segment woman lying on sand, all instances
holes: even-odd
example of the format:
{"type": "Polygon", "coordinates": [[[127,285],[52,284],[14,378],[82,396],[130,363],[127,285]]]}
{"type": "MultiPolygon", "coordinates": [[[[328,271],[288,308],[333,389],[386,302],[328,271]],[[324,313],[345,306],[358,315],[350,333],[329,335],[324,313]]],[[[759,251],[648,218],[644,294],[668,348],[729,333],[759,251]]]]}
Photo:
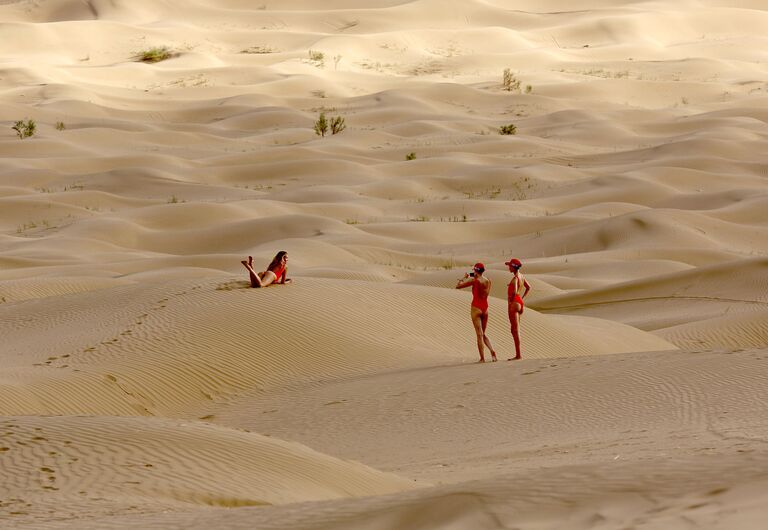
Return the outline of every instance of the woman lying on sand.
{"type": "Polygon", "coordinates": [[[519,324],[524,308],[524,304],[523,300],[530,290],[530,285],[519,271],[522,266],[522,262],[514,257],[504,264],[509,266],[509,271],[514,275],[508,286],[508,313],[510,321],[512,335],[514,340],[516,351],[516,356],[507,360],[517,360],[521,359],[520,341],[519,332],[519,324]]]}
{"type": "Polygon", "coordinates": [[[268,266],[266,271],[258,273],[255,272],[252,266],[253,260],[252,256],[248,256],[248,260],[240,261],[245,266],[249,273],[252,288],[264,287],[274,283],[284,284],[292,282],[287,277],[287,261],[288,259],[286,251],[279,251],[268,266]]]}
{"type": "Polygon", "coordinates": [[[484,351],[484,345],[487,345],[491,352],[492,357],[492,361],[496,362],[497,358],[496,354],[485,332],[488,320],[488,298],[491,288],[491,281],[482,275],[485,269],[483,263],[476,263],[472,273],[465,274],[463,278],[458,280],[456,288],[461,289],[472,285],[473,300],[471,306],[471,319],[476,332],[478,349],[480,357],[480,362],[485,362],[484,351]]]}

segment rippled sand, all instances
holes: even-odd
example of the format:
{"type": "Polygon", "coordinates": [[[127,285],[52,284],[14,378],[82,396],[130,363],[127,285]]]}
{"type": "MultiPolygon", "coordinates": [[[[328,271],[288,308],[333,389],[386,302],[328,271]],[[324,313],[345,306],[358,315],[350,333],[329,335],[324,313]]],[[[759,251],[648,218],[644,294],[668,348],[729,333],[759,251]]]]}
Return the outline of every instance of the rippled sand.
{"type": "Polygon", "coordinates": [[[768,498],[768,179],[768,6],[757,0],[624,1],[620,0],[412,0],[246,1],[0,0],[0,521],[7,528],[216,528],[322,529],[763,528],[768,498]],[[469,316],[470,293],[453,289],[456,279],[480,259],[493,283],[488,334],[503,359],[515,352],[506,313],[507,258],[520,257],[532,289],[523,319],[523,362],[479,365],[469,316]],[[292,285],[250,290],[241,260],[250,254],[262,269],[278,250],[288,250],[292,285]],[[320,114],[344,118],[345,130],[321,137],[312,129],[320,114]],[[22,140],[11,127],[33,119],[36,132],[22,140]],[[156,47],[169,55],[154,64],[138,58],[156,47]],[[502,83],[505,68],[514,76],[510,91],[502,83]],[[512,124],[516,135],[498,134],[512,124]]]}

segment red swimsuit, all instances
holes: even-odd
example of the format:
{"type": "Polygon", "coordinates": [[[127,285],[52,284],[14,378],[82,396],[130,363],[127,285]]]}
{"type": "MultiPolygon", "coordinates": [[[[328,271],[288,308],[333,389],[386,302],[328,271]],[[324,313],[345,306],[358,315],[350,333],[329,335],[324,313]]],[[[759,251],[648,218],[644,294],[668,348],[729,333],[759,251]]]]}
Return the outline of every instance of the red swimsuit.
{"type": "Polygon", "coordinates": [[[278,283],[283,275],[284,275],[286,267],[284,265],[280,265],[275,269],[271,271],[276,275],[276,278],[275,283],[278,283]]]}
{"type": "Polygon", "coordinates": [[[517,289],[518,285],[518,279],[516,276],[508,285],[508,303],[510,304],[516,302],[520,305],[520,315],[524,311],[524,302],[517,289]]]}
{"type": "Polygon", "coordinates": [[[476,278],[472,285],[473,300],[471,306],[480,309],[483,313],[487,312],[488,308],[488,295],[487,291],[483,296],[482,289],[482,285],[476,278]]]}

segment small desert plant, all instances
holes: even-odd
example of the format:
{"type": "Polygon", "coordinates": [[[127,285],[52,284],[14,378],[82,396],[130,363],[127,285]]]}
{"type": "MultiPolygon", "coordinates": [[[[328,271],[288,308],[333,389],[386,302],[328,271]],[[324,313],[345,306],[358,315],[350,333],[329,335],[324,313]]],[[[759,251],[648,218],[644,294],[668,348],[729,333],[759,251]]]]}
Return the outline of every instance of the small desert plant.
{"type": "Polygon", "coordinates": [[[66,128],[65,124],[61,121],[57,121],[55,125],[56,130],[61,131],[66,129],[66,128]]]}
{"type": "Polygon", "coordinates": [[[238,53],[245,54],[268,54],[275,53],[277,49],[267,46],[253,46],[242,50],[238,53]]]}
{"type": "Polygon", "coordinates": [[[533,89],[532,85],[528,84],[525,88],[525,93],[528,94],[532,93],[533,89]]]}
{"type": "Polygon", "coordinates": [[[12,129],[15,130],[20,139],[22,139],[33,136],[36,129],[36,125],[34,121],[29,118],[26,123],[22,120],[16,121],[12,129]]]}
{"type": "Polygon", "coordinates": [[[345,119],[340,116],[336,116],[330,119],[330,120],[326,117],[325,112],[321,112],[318,118],[314,124],[314,130],[317,135],[324,137],[329,130],[334,135],[339,133],[346,129],[345,119]]]}
{"type": "Polygon", "coordinates": [[[516,79],[516,78],[509,68],[506,68],[503,73],[503,79],[502,84],[504,89],[508,91],[518,91],[520,88],[520,80],[516,79]]]}
{"type": "Polygon", "coordinates": [[[320,67],[324,66],[324,59],[325,57],[323,52],[315,51],[310,49],[308,52],[310,61],[316,63],[316,66],[320,66],[320,67]]]}
{"type": "Polygon", "coordinates": [[[342,116],[337,116],[331,119],[331,131],[333,135],[337,134],[341,132],[346,128],[345,120],[342,116]]]}
{"type": "Polygon", "coordinates": [[[167,201],[168,204],[175,204],[179,202],[179,199],[174,195],[172,195],[167,201]]]}
{"type": "Polygon", "coordinates": [[[516,126],[513,124],[507,124],[509,125],[504,125],[499,128],[499,134],[504,135],[515,135],[516,133],[516,126]]]}
{"type": "Polygon", "coordinates": [[[324,112],[321,112],[317,120],[314,125],[314,130],[317,135],[324,137],[328,130],[329,126],[328,121],[326,117],[324,112]]]}
{"type": "Polygon", "coordinates": [[[409,161],[412,160],[416,159],[416,153],[414,152],[410,152],[405,156],[405,160],[409,161]]]}
{"type": "Polygon", "coordinates": [[[174,56],[171,50],[167,47],[163,46],[164,47],[155,47],[139,52],[136,57],[139,62],[154,63],[168,59],[174,56]]]}

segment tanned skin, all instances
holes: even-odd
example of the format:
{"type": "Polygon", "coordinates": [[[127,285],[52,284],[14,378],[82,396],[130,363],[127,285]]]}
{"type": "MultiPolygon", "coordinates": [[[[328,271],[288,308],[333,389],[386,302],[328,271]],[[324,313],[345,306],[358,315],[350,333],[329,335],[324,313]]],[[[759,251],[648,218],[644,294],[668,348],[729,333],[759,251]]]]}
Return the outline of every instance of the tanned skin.
{"type": "MultiPolygon", "coordinates": [[[[524,308],[514,299],[514,294],[508,300],[508,312],[512,334],[515,345],[516,356],[507,360],[521,360],[520,336],[519,332],[521,316],[524,308]]],[[[524,299],[530,290],[530,285],[524,277],[519,272],[519,268],[513,264],[509,264],[509,270],[514,276],[513,280],[515,288],[515,294],[520,292],[520,287],[524,286],[524,291],[520,297],[524,299]]]]}
{"type": "MultiPolygon", "coordinates": [[[[480,358],[479,363],[485,363],[484,346],[487,346],[491,353],[493,363],[497,361],[497,356],[486,333],[486,329],[488,321],[488,312],[472,305],[471,308],[471,320],[476,333],[478,350],[480,358]]],[[[471,278],[467,272],[462,279],[457,280],[456,289],[462,289],[474,285],[476,282],[481,296],[486,299],[491,289],[491,282],[488,278],[484,277],[482,271],[475,269],[475,276],[471,278]]]]}
{"type": "Polygon", "coordinates": [[[287,262],[288,258],[287,253],[282,256],[280,263],[286,266],[285,273],[281,275],[281,278],[277,278],[275,273],[271,270],[256,273],[253,268],[253,260],[252,256],[248,256],[248,260],[242,260],[241,262],[246,269],[248,270],[252,288],[258,288],[267,286],[274,283],[281,284],[291,283],[291,279],[287,279],[287,262]]]}

